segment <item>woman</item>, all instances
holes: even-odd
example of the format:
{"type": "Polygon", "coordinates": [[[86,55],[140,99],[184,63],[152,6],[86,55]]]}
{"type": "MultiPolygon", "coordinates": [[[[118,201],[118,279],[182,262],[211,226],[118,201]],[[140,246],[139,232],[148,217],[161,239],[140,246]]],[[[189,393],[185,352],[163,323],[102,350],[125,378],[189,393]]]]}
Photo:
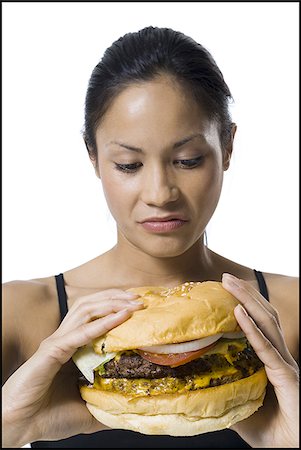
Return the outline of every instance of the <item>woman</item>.
{"type": "Polygon", "coordinates": [[[137,33],[129,33],[112,44],[92,73],[86,98],[84,139],[91,161],[102,184],[108,205],[117,225],[117,243],[111,250],[90,261],[59,276],[4,284],[4,331],[3,444],[7,447],[19,447],[31,441],[33,447],[139,448],[196,448],[293,447],[298,446],[298,367],[296,363],[298,345],[297,306],[298,279],[269,273],[263,274],[218,255],[204,245],[204,232],[220,198],[224,172],[229,167],[236,127],[232,121],[228,109],[231,93],[212,57],[203,47],[184,35],[172,30],[149,27],[137,33]],[[129,287],[148,285],[176,286],[184,281],[219,280],[243,305],[235,310],[238,322],[266,368],[270,384],[264,406],[250,418],[235,425],[233,429],[187,438],[175,438],[167,436],[146,436],[125,430],[109,430],[91,416],[80,397],[77,384],[78,373],[70,358],[76,349],[128,319],[135,309],[140,308],[125,291],[129,287]]]}

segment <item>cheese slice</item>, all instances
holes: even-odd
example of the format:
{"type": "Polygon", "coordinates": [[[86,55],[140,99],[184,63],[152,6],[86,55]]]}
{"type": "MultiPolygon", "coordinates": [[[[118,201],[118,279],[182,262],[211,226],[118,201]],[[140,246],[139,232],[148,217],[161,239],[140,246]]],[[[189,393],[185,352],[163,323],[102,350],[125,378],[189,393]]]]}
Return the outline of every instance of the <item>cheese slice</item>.
{"type": "Polygon", "coordinates": [[[87,345],[78,349],[72,357],[73,360],[76,365],[90,383],[94,383],[94,371],[96,368],[114,358],[118,353],[106,353],[102,355],[96,354],[93,349],[92,345],[87,345]]]}
{"type": "MultiPolygon", "coordinates": [[[[72,358],[74,362],[79,369],[90,383],[94,383],[94,370],[112,359],[118,355],[116,359],[119,359],[124,352],[118,352],[105,353],[101,355],[97,354],[94,350],[92,345],[87,345],[78,349],[75,353],[72,358]]],[[[243,350],[246,346],[246,339],[234,339],[236,340],[224,339],[222,338],[216,345],[203,356],[213,354],[219,353],[224,355],[228,362],[231,364],[235,358],[230,355],[228,348],[230,345],[234,345],[237,349],[237,352],[243,350]]],[[[199,380],[199,383],[202,385],[203,381],[199,380]]],[[[204,380],[204,385],[207,382],[204,380]]]]}
{"type": "Polygon", "coordinates": [[[223,370],[217,370],[211,373],[203,374],[205,375],[196,375],[194,378],[194,388],[205,388],[209,386],[211,379],[218,379],[228,375],[229,376],[240,373],[239,372],[239,371],[233,367],[230,367],[223,370]]]}
{"type": "Polygon", "coordinates": [[[213,348],[207,351],[203,356],[213,354],[221,354],[229,356],[229,346],[235,346],[238,352],[242,351],[243,349],[247,347],[247,342],[245,338],[232,340],[228,339],[225,339],[221,338],[213,348]]]}

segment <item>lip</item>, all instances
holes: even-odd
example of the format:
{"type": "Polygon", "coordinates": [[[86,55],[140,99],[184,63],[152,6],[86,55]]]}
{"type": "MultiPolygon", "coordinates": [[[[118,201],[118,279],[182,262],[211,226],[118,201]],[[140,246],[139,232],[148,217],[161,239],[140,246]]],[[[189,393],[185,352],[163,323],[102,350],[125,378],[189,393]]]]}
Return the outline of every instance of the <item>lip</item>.
{"type": "Polygon", "coordinates": [[[184,222],[189,220],[186,219],[186,218],[180,215],[168,215],[170,216],[160,217],[153,217],[147,218],[142,221],[138,222],[140,223],[151,222],[164,222],[174,220],[179,220],[184,222]]]}
{"type": "Polygon", "coordinates": [[[152,218],[147,219],[140,223],[145,230],[157,233],[166,233],[174,231],[180,228],[188,222],[187,220],[181,219],[177,217],[173,217],[169,216],[164,218],[160,217],[152,218]]]}

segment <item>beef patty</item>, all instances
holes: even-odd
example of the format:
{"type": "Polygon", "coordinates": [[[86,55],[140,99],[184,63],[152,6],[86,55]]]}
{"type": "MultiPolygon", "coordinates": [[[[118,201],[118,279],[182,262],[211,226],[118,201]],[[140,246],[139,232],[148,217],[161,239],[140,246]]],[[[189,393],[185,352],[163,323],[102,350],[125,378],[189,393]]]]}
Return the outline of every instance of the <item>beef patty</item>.
{"type": "MultiPolygon", "coordinates": [[[[190,376],[228,367],[232,366],[223,354],[215,354],[205,355],[197,359],[177,367],[172,368],[168,366],[159,365],[146,360],[133,351],[127,351],[117,358],[112,359],[104,365],[105,372],[99,375],[102,378],[144,378],[153,379],[167,377],[176,377],[181,378],[186,376],[190,376]]],[[[248,376],[250,367],[256,372],[263,365],[249,344],[245,349],[232,355],[233,360],[232,363],[234,367],[240,370],[243,376],[248,376]]]]}

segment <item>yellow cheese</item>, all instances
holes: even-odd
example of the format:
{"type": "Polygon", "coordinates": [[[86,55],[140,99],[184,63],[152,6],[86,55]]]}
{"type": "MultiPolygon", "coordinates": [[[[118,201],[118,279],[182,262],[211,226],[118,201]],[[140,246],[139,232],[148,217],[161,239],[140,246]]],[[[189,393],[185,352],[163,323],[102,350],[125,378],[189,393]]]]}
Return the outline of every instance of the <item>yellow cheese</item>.
{"type": "Polygon", "coordinates": [[[229,367],[229,368],[222,370],[215,371],[212,373],[205,374],[203,375],[199,375],[194,377],[194,384],[195,388],[204,388],[209,386],[211,378],[212,379],[216,379],[229,375],[239,374],[239,370],[238,370],[233,367],[229,367]]]}
{"type": "MultiPolygon", "coordinates": [[[[168,394],[177,392],[181,393],[191,390],[201,389],[210,386],[211,380],[215,380],[225,376],[233,376],[234,380],[242,378],[242,373],[232,365],[237,358],[237,354],[247,347],[247,342],[245,338],[234,340],[226,339],[222,339],[210,350],[204,356],[215,354],[222,354],[226,360],[224,367],[216,367],[212,366],[212,371],[198,375],[188,376],[182,378],[170,377],[164,377],[156,379],[138,378],[139,379],[116,378],[102,378],[97,376],[93,386],[99,389],[121,392],[126,395],[137,396],[155,395],[164,393],[168,394]],[[227,360],[230,366],[225,365],[227,360]]],[[[119,360],[121,353],[115,358],[119,360]]]]}
{"type": "Polygon", "coordinates": [[[155,379],[137,378],[139,379],[115,378],[103,378],[97,377],[93,386],[99,389],[121,392],[128,395],[140,396],[161,394],[164,393],[166,394],[178,392],[180,393],[208,387],[212,379],[217,379],[225,376],[229,376],[233,375],[236,380],[242,377],[242,375],[240,371],[232,366],[221,368],[199,375],[189,376],[182,378],[170,377],[166,377],[155,379]]]}
{"type": "Polygon", "coordinates": [[[230,358],[229,350],[229,346],[235,346],[235,353],[242,351],[243,349],[247,347],[247,342],[245,338],[233,340],[221,338],[215,346],[210,350],[206,352],[206,355],[215,354],[222,354],[226,356],[227,354],[230,358]]]}

